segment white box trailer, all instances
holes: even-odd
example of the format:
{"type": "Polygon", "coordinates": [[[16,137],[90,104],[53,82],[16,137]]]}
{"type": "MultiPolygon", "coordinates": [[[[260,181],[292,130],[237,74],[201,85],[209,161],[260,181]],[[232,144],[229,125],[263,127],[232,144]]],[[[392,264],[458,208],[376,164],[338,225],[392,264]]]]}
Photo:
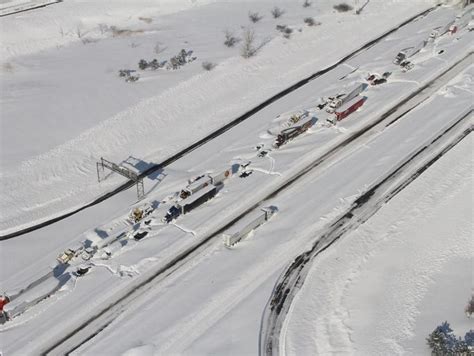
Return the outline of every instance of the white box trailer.
{"type": "Polygon", "coordinates": [[[238,221],[222,235],[224,243],[226,247],[230,247],[236,244],[253,230],[262,224],[270,219],[278,210],[275,206],[268,206],[270,207],[262,208],[258,209],[251,212],[238,221]]]}
{"type": "Polygon", "coordinates": [[[40,283],[35,285],[34,286],[23,291],[14,298],[7,304],[5,306],[4,311],[7,312],[10,318],[14,318],[23,313],[30,308],[51,296],[55,293],[70,280],[70,276],[67,272],[66,274],[56,277],[52,275],[47,278],[40,283]]]}
{"type": "Polygon", "coordinates": [[[340,107],[351,100],[362,92],[367,89],[368,85],[367,83],[359,83],[353,87],[348,89],[348,94],[340,95],[338,95],[335,99],[330,102],[327,109],[325,110],[329,113],[333,113],[337,110],[336,109],[340,107]]]}
{"type": "Polygon", "coordinates": [[[454,23],[455,21],[453,20],[449,22],[446,25],[435,28],[434,28],[430,34],[429,38],[432,39],[434,39],[443,35],[448,32],[450,28],[454,23]]]}
{"type": "Polygon", "coordinates": [[[180,191],[180,196],[183,200],[204,188],[210,185],[217,185],[222,183],[226,179],[232,176],[233,171],[234,171],[233,167],[229,167],[215,173],[202,175],[183,189],[180,191]]]}
{"type": "Polygon", "coordinates": [[[204,175],[200,177],[199,177],[193,182],[187,185],[186,188],[181,191],[180,196],[184,199],[200,190],[205,187],[211,184],[212,184],[212,178],[208,175],[204,175]]]}

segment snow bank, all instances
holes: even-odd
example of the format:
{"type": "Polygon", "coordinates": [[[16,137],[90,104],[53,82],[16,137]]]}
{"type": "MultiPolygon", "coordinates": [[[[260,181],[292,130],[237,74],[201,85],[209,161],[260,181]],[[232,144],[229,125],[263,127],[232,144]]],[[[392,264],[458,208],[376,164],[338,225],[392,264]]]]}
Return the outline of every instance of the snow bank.
{"type": "Polygon", "coordinates": [[[286,354],[339,354],[344,353],[362,355],[391,354],[404,354],[417,355],[430,353],[424,341],[428,334],[444,320],[448,320],[457,335],[462,336],[473,326],[462,311],[471,293],[472,260],[474,253],[474,245],[472,240],[473,222],[472,198],[473,194],[472,175],[474,164],[472,153],[474,141],[471,134],[378,212],[369,222],[350,234],[319,257],[315,262],[305,284],[295,300],[287,319],[286,354]]]}

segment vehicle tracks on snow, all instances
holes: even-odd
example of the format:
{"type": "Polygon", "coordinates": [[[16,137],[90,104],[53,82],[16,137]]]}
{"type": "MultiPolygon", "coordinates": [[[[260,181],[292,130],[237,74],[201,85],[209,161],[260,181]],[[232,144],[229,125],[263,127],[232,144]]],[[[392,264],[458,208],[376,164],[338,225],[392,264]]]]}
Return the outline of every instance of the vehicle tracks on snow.
{"type": "Polygon", "coordinates": [[[255,208],[267,200],[274,197],[291,186],[316,168],[323,164],[338,158],[340,153],[350,149],[354,145],[360,144],[360,141],[379,133],[396,121],[401,119],[415,107],[432,95],[452,77],[453,73],[457,73],[470,64],[470,53],[435,78],[406,97],[390,108],[383,114],[363,128],[355,132],[324,154],[294,174],[262,198],[258,198],[256,202],[236,212],[223,224],[203,236],[199,242],[180,253],[164,264],[139,276],[128,288],[114,295],[114,300],[100,310],[93,312],[91,317],[63,336],[50,345],[43,348],[42,354],[54,353],[69,354],[96,336],[126,310],[131,301],[137,298],[156,285],[190,260],[204,251],[222,232],[255,208]],[[428,94],[427,89],[432,89],[428,94]]]}
{"type": "Polygon", "coordinates": [[[474,130],[472,123],[446,144],[443,140],[458,129],[472,117],[473,110],[471,106],[451,125],[426,145],[416,151],[370,188],[353,203],[350,208],[329,225],[325,232],[319,234],[311,249],[300,254],[280,277],[275,286],[263,313],[259,341],[259,355],[278,355],[284,342],[282,332],[287,314],[295,296],[301,288],[311,267],[311,262],[319,255],[347,233],[354,230],[364,223],[382,207],[457,144],[474,130]],[[430,149],[435,150],[438,145],[443,147],[430,156],[430,149]]]}

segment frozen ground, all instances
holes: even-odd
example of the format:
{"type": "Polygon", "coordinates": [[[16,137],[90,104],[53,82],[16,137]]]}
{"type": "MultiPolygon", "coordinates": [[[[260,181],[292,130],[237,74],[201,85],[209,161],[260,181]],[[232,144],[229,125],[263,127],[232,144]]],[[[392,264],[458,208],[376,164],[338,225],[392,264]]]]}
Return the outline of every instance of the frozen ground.
{"type": "MultiPolygon", "coordinates": [[[[303,167],[379,117],[391,107],[461,59],[461,64],[414,99],[424,102],[393,125],[379,127],[357,144],[351,145],[292,188],[267,203],[279,206],[280,213],[231,251],[223,247],[220,239],[213,239],[195,258],[130,302],[125,301],[119,313],[111,314],[111,324],[77,351],[86,354],[118,354],[126,351],[201,354],[219,353],[256,354],[261,315],[276,280],[291,259],[305,249],[319,230],[370,186],[402,160],[445,129],[472,104],[472,55],[472,33],[463,32],[434,41],[415,58],[416,69],[404,74],[391,63],[397,51],[427,37],[432,28],[452,20],[457,10],[445,6],[401,29],[363,53],[264,109],[248,120],[166,168],[164,181],[159,182],[157,175],[146,180],[147,200],[156,204],[149,236],[139,242],[126,238],[112,246],[113,256],[108,262],[94,257],[92,271],[80,280],[70,274],[72,267],[59,278],[49,278],[38,289],[20,296],[25,300],[63,283],[59,291],[0,328],[0,351],[9,354],[36,354],[169,261],[282,184],[303,167]],[[267,131],[282,123],[279,114],[313,106],[321,96],[329,96],[364,79],[368,71],[394,71],[387,84],[367,90],[368,104],[335,127],[326,127],[321,123],[299,138],[261,158],[256,157],[255,144],[262,143],[269,147],[274,138],[267,131]],[[254,172],[248,179],[230,178],[216,198],[170,225],[165,226],[159,221],[170,204],[170,195],[184,186],[190,177],[250,159],[254,172]]],[[[84,44],[72,35],[58,49],[41,37],[20,56],[11,48],[2,47],[12,65],[2,72],[2,106],[19,120],[7,123],[2,110],[1,234],[83,203],[120,182],[116,177],[97,186],[94,161],[101,155],[119,162],[134,155],[142,167],[159,160],[290,84],[332,62],[376,35],[367,20],[383,31],[432,4],[371,2],[362,16],[331,14],[331,1],[305,10],[293,2],[277,3],[287,11],[284,19],[299,25],[306,11],[320,13],[323,25],[296,33],[288,42],[274,33],[275,23],[268,13],[273,2],[255,2],[236,2],[195,6],[193,2],[176,2],[178,12],[146,20],[117,18],[131,29],[144,31],[125,38],[95,32],[90,34],[92,42],[84,44]],[[116,69],[135,64],[140,56],[149,59],[157,40],[152,27],[159,23],[164,38],[180,38],[165,56],[170,56],[182,47],[194,49],[199,60],[176,72],[142,73],[142,80],[130,85],[116,77],[116,69]],[[263,47],[258,56],[246,62],[238,56],[238,48],[229,50],[222,45],[221,27],[238,25],[247,20],[248,5],[266,16],[257,26],[259,41],[269,34],[273,39],[263,47]],[[211,72],[203,74],[199,59],[218,59],[219,65],[211,72]],[[43,121],[34,120],[32,113],[50,111],[43,121]],[[393,9],[390,15],[380,16],[380,8],[393,9]],[[41,105],[53,94],[55,105],[41,105]],[[334,36],[347,44],[334,47],[334,36]],[[231,21],[222,14],[235,13],[231,21]],[[210,45],[217,31],[219,40],[210,45]],[[26,147],[18,142],[36,142],[26,147]],[[84,79],[81,86],[76,86],[78,78],[84,79]],[[314,56],[324,50],[325,56],[314,56]]],[[[1,263],[0,291],[15,292],[49,272],[57,254],[75,242],[127,234],[145,226],[125,223],[135,192],[130,190],[98,206],[59,223],[18,238],[0,242],[1,263]]],[[[73,18],[82,17],[77,1],[70,1],[68,6],[77,6],[73,18]]],[[[62,3],[48,7],[57,11],[71,10],[62,3]]],[[[33,12],[21,14],[33,21],[33,12]]],[[[95,29],[101,17],[90,26],[95,29]]]]}
{"type": "MultiPolygon", "coordinates": [[[[461,89],[463,80],[469,82],[470,76],[463,75],[452,81],[457,86],[443,89],[440,94],[380,135],[375,137],[347,157],[306,177],[301,183],[266,203],[278,206],[280,211],[271,221],[257,230],[252,236],[232,250],[225,249],[220,240],[215,241],[201,254],[157,286],[128,305],[128,310],[113,321],[108,327],[77,351],[81,354],[117,354],[144,344],[159,354],[175,353],[182,354],[218,354],[228,350],[237,355],[257,353],[262,310],[267,302],[275,281],[290,260],[314,239],[315,234],[356,199],[360,192],[376,181],[416,147],[420,147],[431,137],[437,136],[438,128],[449,125],[440,109],[449,106],[449,100],[455,100],[460,104],[447,116],[454,120],[457,111],[466,106],[468,101],[460,100],[466,93],[461,89]]],[[[56,302],[37,309],[43,321],[59,312],[67,305],[77,311],[94,307],[102,296],[96,295],[96,299],[84,305],[81,300],[99,285],[106,294],[106,283],[122,284],[126,282],[123,278],[110,280],[106,269],[95,269],[93,273],[78,281],[74,291],[56,302]]],[[[112,266],[122,263],[124,270],[142,273],[163,258],[159,245],[168,240],[163,230],[153,238],[144,240],[131,251],[118,257],[112,266]],[[160,252],[152,258],[149,253],[153,249],[160,252]],[[147,250],[150,257],[143,259],[147,250]]],[[[5,336],[9,340],[35,326],[39,318],[6,331],[5,336]]],[[[229,185],[226,200],[231,199],[231,194],[242,197],[243,193],[235,183],[229,185]]],[[[204,210],[223,211],[221,203],[216,201],[203,208],[202,214],[213,214],[204,210]]],[[[188,228],[199,225],[199,215],[179,222],[188,228]]],[[[52,323],[44,339],[61,330],[52,323]]],[[[73,320],[67,319],[60,324],[63,330],[73,320]]],[[[33,342],[23,350],[36,347],[33,342]]],[[[23,316],[29,319],[30,312],[23,316]]],[[[179,239],[187,238],[184,233],[179,239]]]]}
{"type": "Polygon", "coordinates": [[[472,238],[473,226],[473,161],[474,138],[470,135],[382,209],[368,222],[333,246],[316,259],[306,283],[296,298],[288,318],[284,354],[296,355],[323,354],[354,354],[358,355],[403,354],[415,355],[430,354],[424,340],[430,332],[443,321],[448,320],[457,335],[462,337],[472,326],[472,322],[464,315],[464,307],[473,290],[473,272],[474,243],[472,238]]]}
{"type": "MultiPolygon", "coordinates": [[[[57,215],[87,202],[121,182],[120,178],[114,177],[100,184],[96,182],[95,163],[101,156],[120,162],[132,155],[146,162],[158,162],[298,80],[333,63],[348,53],[416,13],[431,6],[431,2],[405,1],[399,2],[371,1],[360,16],[333,13],[333,1],[317,2],[305,10],[299,2],[237,1],[200,5],[205,2],[170,1],[158,2],[143,1],[130,13],[130,3],[77,2],[72,0],[29,12],[1,18],[2,38],[1,103],[1,153],[0,232],[4,234],[57,215]],[[125,68],[136,69],[139,58],[169,58],[182,48],[192,49],[199,59],[177,71],[144,72],[138,83],[126,83],[117,76],[117,70],[125,68]],[[255,58],[244,60],[239,56],[239,46],[230,50],[223,45],[223,32],[227,27],[240,37],[243,31],[241,26],[255,28],[258,43],[266,43],[255,58]],[[289,41],[275,31],[276,24],[288,24],[296,30],[289,41]],[[287,10],[281,19],[275,20],[268,13],[275,3],[287,10]],[[116,35],[110,31],[101,32],[99,24],[130,30],[126,35],[116,35]],[[259,12],[265,17],[252,27],[247,15],[250,10],[259,12]],[[302,19],[311,15],[323,24],[313,27],[304,26],[302,19]],[[219,65],[209,73],[200,68],[203,61],[215,62],[219,65]],[[161,13],[187,9],[165,16],[161,13]],[[334,35],[339,45],[334,47],[334,35]]],[[[399,48],[393,48],[391,55],[395,55],[399,48]]]]}

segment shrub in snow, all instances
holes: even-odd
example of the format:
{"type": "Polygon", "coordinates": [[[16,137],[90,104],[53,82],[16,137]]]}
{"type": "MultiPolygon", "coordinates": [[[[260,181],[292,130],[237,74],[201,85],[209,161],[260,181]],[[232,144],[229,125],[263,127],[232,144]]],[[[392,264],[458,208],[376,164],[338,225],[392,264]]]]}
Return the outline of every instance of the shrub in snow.
{"type": "Polygon", "coordinates": [[[122,69],[120,70],[119,71],[119,75],[120,77],[124,77],[126,82],[133,82],[138,81],[139,77],[138,75],[132,75],[135,71],[136,70],[122,69]]]}
{"type": "Polygon", "coordinates": [[[469,348],[466,342],[459,337],[459,338],[456,342],[453,349],[454,355],[460,355],[458,356],[465,355],[469,355],[469,348]]]}
{"type": "Polygon", "coordinates": [[[146,60],[142,59],[141,59],[138,64],[138,66],[140,70],[144,70],[148,68],[148,62],[146,60]]]}
{"type": "Polygon", "coordinates": [[[193,51],[191,50],[187,51],[183,48],[178,54],[173,57],[170,58],[167,65],[167,69],[170,70],[175,70],[179,68],[187,63],[189,63],[193,61],[198,57],[192,57],[193,51]]]}
{"type": "Polygon", "coordinates": [[[128,82],[134,82],[138,81],[139,77],[138,75],[136,76],[131,75],[127,77],[126,77],[125,81],[128,82]]]}
{"type": "Polygon", "coordinates": [[[277,25],[276,28],[278,31],[282,33],[285,38],[290,38],[291,34],[293,31],[294,30],[290,28],[286,25],[277,25]]]}
{"type": "Polygon", "coordinates": [[[225,32],[225,40],[224,44],[228,47],[234,47],[234,45],[240,41],[240,39],[234,36],[234,35],[231,31],[227,30],[225,32]]]}
{"type": "Polygon", "coordinates": [[[158,70],[156,69],[160,68],[160,64],[157,59],[153,59],[152,61],[148,63],[148,66],[153,70],[158,70]]]}
{"type": "Polygon", "coordinates": [[[255,39],[255,34],[253,30],[249,29],[247,29],[244,34],[243,39],[243,44],[241,49],[241,53],[242,57],[247,58],[249,58],[255,55],[257,50],[254,45],[255,39]]]}
{"type": "Polygon", "coordinates": [[[443,355],[449,352],[453,352],[455,344],[457,340],[453,334],[453,331],[450,327],[449,323],[446,321],[440,325],[430,334],[426,340],[433,353],[436,355],[443,355]]]}
{"type": "Polygon", "coordinates": [[[258,14],[260,13],[256,12],[253,13],[251,12],[250,11],[248,15],[250,20],[254,23],[256,23],[262,19],[263,17],[258,14]]]}
{"type": "Polygon", "coordinates": [[[275,17],[275,19],[280,17],[284,14],[284,10],[280,9],[279,7],[275,6],[271,11],[271,13],[273,17],[274,19],[275,17]]]}
{"type": "Polygon", "coordinates": [[[474,312],[474,295],[472,295],[466,306],[464,310],[467,316],[468,317],[470,318],[474,312]]]}
{"type": "Polygon", "coordinates": [[[305,8],[309,7],[311,6],[311,2],[309,0],[305,0],[302,6],[305,8]]]}
{"type": "Polygon", "coordinates": [[[334,5],[333,8],[339,12],[345,12],[349,11],[353,9],[352,6],[349,5],[345,3],[341,3],[337,5],[334,5]]]}
{"type": "Polygon", "coordinates": [[[432,355],[439,356],[449,355],[458,356],[471,355],[474,348],[474,330],[470,330],[465,336],[463,341],[462,337],[456,338],[448,322],[446,321],[440,325],[427,337],[427,343],[432,351],[432,355]]]}
{"type": "Polygon", "coordinates": [[[314,26],[318,24],[314,19],[315,18],[310,17],[306,17],[305,19],[304,17],[304,23],[308,25],[309,26],[314,26]]]}
{"type": "Polygon", "coordinates": [[[474,348],[474,330],[471,330],[465,334],[464,340],[468,346],[469,347],[474,348]]]}
{"type": "Polygon", "coordinates": [[[204,70],[209,71],[213,69],[216,65],[217,64],[210,62],[206,61],[202,63],[202,66],[204,70]]]}

